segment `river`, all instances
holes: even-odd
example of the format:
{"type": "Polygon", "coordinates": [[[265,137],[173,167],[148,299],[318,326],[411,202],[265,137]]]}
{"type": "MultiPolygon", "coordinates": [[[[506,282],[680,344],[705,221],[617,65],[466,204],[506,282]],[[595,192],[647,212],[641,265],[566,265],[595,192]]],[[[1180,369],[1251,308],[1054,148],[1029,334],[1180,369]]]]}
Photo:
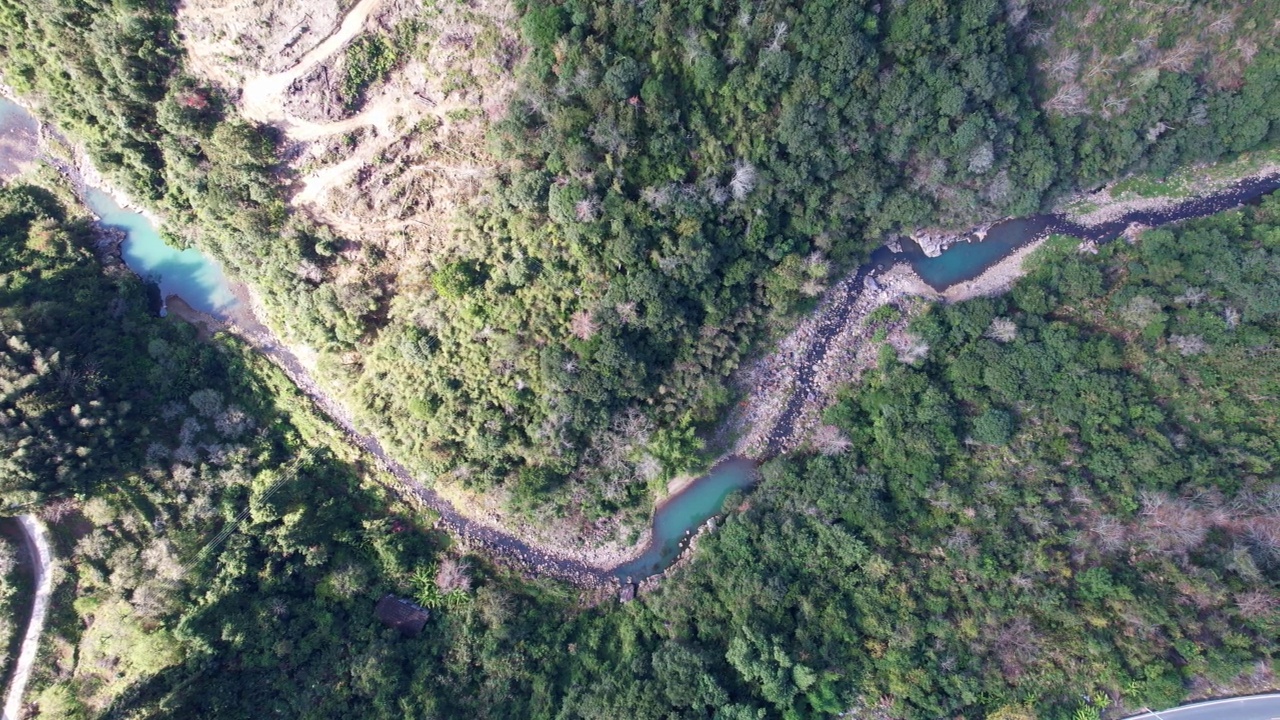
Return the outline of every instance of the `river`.
{"type": "MultiPolygon", "coordinates": [[[[818,325],[819,336],[800,360],[798,381],[790,403],[769,435],[770,441],[765,458],[779,453],[813,378],[812,370],[824,357],[831,339],[840,331],[844,317],[861,294],[867,277],[905,262],[929,285],[938,291],[975,278],[1019,248],[1054,233],[1102,243],[1116,238],[1134,223],[1153,227],[1191,218],[1210,215],[1255,200],[1280,187],[1280,175],[1241,182],[1208,198],[1192,200],[1157,210],[1135,211],[1109,222],[1092,226],[1084,226],[1060,214],[1045,214],[1005,220],[991,226],[984,234],[970,233],[935,257],[927,257],[916,243],[903,239],[900,252],[885,246],[874,252],[870,261],[856,271],[845,291],[830,299],[826,309],[830,319],[818,325]]],[[[743,458],[728,458],[657,506],[654,514],[652,538],[640,556],[615,568],[611,573],[621,581],[637,581],[666,569],[687,546],[687,537],[709,519],[722,512],[725,499],[734,491],[749,489],[757,479],[754,462],[743,458]]]]}
{"type": "Polygon", "coordinates": [[[903,251],[895,253],[886,246],[873,254],[871,265],[887,268],[896,263],[909,263],[922,280],[938,291],[973,279],[1014,251],[1032,241],[1054,234],[1071,236],[1100,243],[1116,238],[1132,224],[1154,227],[1192,218],[1207,216],[1256,200],[1280,187],[1280,174],[1240,182],[1207,198],[1190,200],[1159,209],[1134,211],[1112,221],[1086,227],[1061,214],[1045,214],[1009,219],[994,224],[981,236],[971,232],[936,257],[927,257],[919,246],[907,239],[902,241],[903,251]]]}
{"type": "Polygon", "coordinates": [[[107,193],[95,188],[85,188],[84,201],[99,218],[101,225],[125,231],[125,238],[121,250],[122,259],[133,272],[158,286],[162,302],[173,296],[178,296],[193,308],[220,318],[238,302],[227,279],[218,263],[195,248],[178,249],[166,244],[156,227],[142,214],[123,208],[107,193]]]}
{"type": "MultiPolygon", "coordinates": [[[[85,203],[98,217],[103,226],[121,230],[126,234],[120,253],[126,265],[140,277],[158,286],[164,315],[165,299],[176,295],[198,310],[220,318],[238,302],[218,262],[194,248],[178,249],[167,244],[153,223],[140,213],[122,208],[109,194],[100,189],[76,182],[85,203]]],[[[25,108],[9,99],[0,97],[0,176],[14,176],[32,160],[40,156],[38,122],[25,108]]]]}
{"type": "MultiPolygon", "coordinates": [[[[262,328],[253,343],[272,359],[348,433],[350,440],[375,456],[418,500],[440,512],[444,526],[537,570],[580,584],[605,581],[636,582],[667,569],[682,553],[691,534],[723,510],[724,501],[735,491],[749,489],[758,478],[753,460],[730,456],[656,507],[650,541],[635,558],[610,569],[599,569],[542,551],[512,535],[479,524],[460,513],[388,455],[375,438],[359,433],[341,408],[317,387],[291,352],[262,328]]],[[[935,257],[927,257],[917,245],[905,239],[899,252],[883,246],[848,279],[824,308],[829,317],[819,324],[818,336],[800,359],[796,384],[789,403],[770,432],[765,458],[779,453],[813,381],[813,370],[824,357],[831,339],[841,330],[843,317],[860,297],[867,278],[896,264],[907,262],[926,283],[938,290],[973,279],[1017,249],[1048,234],[1062,234],[1102,243],[1116,237],[1132,223],[1153,226],[1213,214],[1255,199],[1280,187],[1280,175],[1242,182],[1212,196],[1157,210],[1136,211],[1104,224],[1084,227],[1062,215],[1049,214],[1005,220],[990,227],[984,235],[970,234],[935,257]]],[[[105,225],[122,229],[126,234],[122,255],[127,265],[141,276],[158,283],[162,299],[175,295],[197,309],[221,319],[238,302],[217,263],[193,248],[178,250],[168,245],[152,223],[143,215],[123,208],[101,190],[85,188],[85,200],[105,225]]],[[[16,123],[27,127],[34,120],[19,106],[0,97],[0,136],[16,123]]]]}

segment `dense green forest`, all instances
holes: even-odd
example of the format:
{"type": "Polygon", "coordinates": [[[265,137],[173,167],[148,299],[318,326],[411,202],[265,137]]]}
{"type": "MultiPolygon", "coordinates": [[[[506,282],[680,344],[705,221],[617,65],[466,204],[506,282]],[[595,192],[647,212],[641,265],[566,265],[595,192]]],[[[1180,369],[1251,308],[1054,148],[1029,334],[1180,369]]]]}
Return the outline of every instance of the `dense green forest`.
{"type": "Polygon", "coordinates": [[[286,381],[227,337],[199,343],[189,327],[151,317],[143,286],[127,272],[102,270],[90,251],[91,231],[40,190],[19,186],[0,193],[7,434],[27,438],[11,462],[8,496],[44,495],[65,564],[36,694],[43,717],[255,717],[266,711],[299,717],[819,717],[855,707],[871,717],[1067,718],[1089,704],[1170,705],[1192,692],[1265,687],[1273,680],[1280,550],[1274,465],[1280,455],[1274,344],[1280,329],[1280,199],[1105,247],[1099,256],[1079,255],[1070,241],[1054,242],[1035,257],[1033,270],[1007,298],[932,307],[911,326],[931,350],[912,366],[886,347],[880,366],[830,410],[828,420],[854,441],[844,454],[784,457],[765,465],[763,481],[700,546],[696,559],[641,602],[585,608],[561,587],[520,582],[415,525],[413,516],[361,483],[286,381]],[[372,620],[372,603],[386,591],[422,596],[425,582],[464,600],[440,606],[422,638],[401,639],[372,620]],[[202,557],[200,548],[247,507],[243,523],[202,557]]]}
{"type": "MultiPolygon", "coordinates": [[[[352,662],[355,653],[376,650],[390,639],[371,614],[372,601],[390,589],[412,597],[425,594],[414,575],[457,562],[439,552],[447,540],[419,529],[417,514],[395,505],[343,459],[338,436],[307,409],[297,390],[264,360],[230,338],[201,343],[191,326],[154,317],[147,288],[118,262],[103,266],[93,252],[99,239],[86,215],[69,213],[48,191],[31,185],[0,189],[0,335],[3,339],[0,440],[5,448],[4,505],[34,502],[55,530],[59,563],[52,611],[42,648],[33,698],[46,718],[98,717],[111,707],[129,709],[129,693],[178,671],[195,684],[210,667],[233,661],[248,669],[287,661],[309,668],[291,676],[297,695],[352,662]],[[343,618],[337,631],[331,628],[335,611],[343,618]]],[[[235,693],[233,682],[219,692],[235,693]]]]}
{"type": "MultiPolygon", "coordinates": [[[[321,371],[357,414],[414,470],[492,488],[590,518],[644,510],[660,481],[700,460],[695,432],[712,426],[731,399],[724,380],[762,338],[808,307],[831,279],[891,231],[1030,212],[1055,195],[1135,169],[1158,172],[1273,142],[1280,127],[1280,61],[1270,44],[1253,49],[1229,82],[1205,82],[1197,63],[1161,63],[1164,37],[1132,69],[1144,82],[1126,84],[1126,111],[1100,115],[1041,112],[1035,98],[1055,90],[1024,48],[1059,8],[982,1],[889,3],[705,3],[676,0],[643,4],[531,3],[520,5],[522,34],[529,47],[512,108],[489,132],[501,174],[484,199],[459,217],[460,251],[432,259],[431,283],[398,286],[383,276],[338,282],[336,261],[345,241],[288,213],[272,132],[236,121],[227,97],[183,73],[171,6],[106,0],[6,1],[0,4],[0,41],[8,83],[43,103],[128,193],[163,210],[169,231],[212,252],[263,296],[277,327],[323,352],[321,371]],[[620,422],[637,408],[645,422],[620,422]]],[[[395,65],[388,53],[411,51],[408,34],[380,50],[371,83],[395,65]]],[[[1142,27],[1117,21],[1100,54],[1142,27]]],[[[1241,23],[1262,24],[1256,8],[1241,23]]]]}
{"type": "MultiPolygon", "coordinates": [[[[111,258],[84,214],[53,183],[0,187],[0,500],[39,507],[57,537],[57,590],[30,697],[43,717],[778,718],[830,717],[1056,719],[1095,717],[1104,706],[1169,706],[1188,696],[1274,687],[1280,616],[1279,426],[1280,199],[1080,254],[1068,240],[1049,242],[1009,296],[924,309],[911,327],[929,353],[908,365],[886,346],[879,365],[846,391],[825,420],[851,441],[843,453],[775,458],[752,495],[732,497],[720,528],[658,589],[625,606],[546,581],[523,580],[430,528],[430,518],[398,501],[279,371],[228,335],[201,341],[192,327],[154,317],[148,288],[111,258]],[[374,620],[373,604],[390,591],[434,607],[423,636],[403,639],[374,620]]],[[[1060,194],[1136,169],[1157,174],[1280,140],[1280,56],[1270,44],[1236,49],[1233,68],[1214,70],[1210,53],[1168,62],[1179,35],[1155,37],[1146,56],[1113,60],[1110,75],[1048,74],[1060,52],[1107,58],[1147,25],[1113,2],[1092,48],[1050,23],[1087,12],[1079,2],[918,1],[874,3],[521,3],[518,14],[528,50],[515,103],[489,133],[501,175],[458,224],[461,251],[436,261],[426,287],[336,282],[333,271],[347,242],[289,212],[275,133],[237,121],[230,98],[184,74],[171,5],[133,0],[0,0],[0,64],[5,80],[56,120],[127,193],[161,210],[174,243],[195,242],[262,294],[278,326],[321,351],[320,370],[411,468],[510,491],[520,505],[591,518],[645,510],[655,484],[700,459],[699,438],[731,400],[723,378],[890,231],[1033,211],[1060,194]],[[1079,107],[1050,104],[1073,81],[1083,88],[1079,107]]],[[[388,71],[406,39],[372,52],[371,75],[353,79],[351,102],[388,71]]],[[[1260,2],[1235,19],[1244,39],[1273,19],[1260,2]]]]}
{"type": "Polygon", "coordinates": [[[30,582],[27,576],[22,575],[19,569],[18,554],[21,550],[16,539],[6,536],[0,536],[0,673],[9,674],[22,637],[20,620],[27,614],[22,608],[22,601],[30,590],[30,582]]]}

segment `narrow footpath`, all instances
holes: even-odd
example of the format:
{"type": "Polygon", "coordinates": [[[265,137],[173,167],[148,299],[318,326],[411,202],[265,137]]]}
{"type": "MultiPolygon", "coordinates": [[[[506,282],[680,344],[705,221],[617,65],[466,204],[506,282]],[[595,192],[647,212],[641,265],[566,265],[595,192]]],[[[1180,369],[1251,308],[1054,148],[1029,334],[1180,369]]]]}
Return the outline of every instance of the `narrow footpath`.
{"type": "Polygon", "coordinates": [[[50,569],[52,556],[45,527],[35,516],[27,514],[18,518],[23,534],[23,545],[33,564],[36,588],[33,607],[4,706],[3,720],[18,720],[22,717],[23,697],[37,653],[40,639],[46,619],[52,588],[50,569]]]}

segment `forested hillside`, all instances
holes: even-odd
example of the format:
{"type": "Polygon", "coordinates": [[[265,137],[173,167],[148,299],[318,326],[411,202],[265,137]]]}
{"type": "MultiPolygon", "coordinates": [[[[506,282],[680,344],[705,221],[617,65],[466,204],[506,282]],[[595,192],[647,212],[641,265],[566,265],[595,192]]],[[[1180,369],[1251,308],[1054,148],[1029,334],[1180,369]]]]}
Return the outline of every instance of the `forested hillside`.
{"type": "MultiPolygon", "coordinates": [[[[337,436],[304,408],[297,390],[265,361],[233,341],[200,342],[187,325],[155,318],[145,285],[116,262],[105,269],[93,253],[98,237],[83,214],[70,215],[45,189],[21,186],[0,189],[0,337],[3,341],[0,440],[4,447],[4,505],[29,502],[54,525],[58,579],[34,687],[27,690],[44,718],[100,717],[110,706],[124,712],[138,691],[175,674],[195,683],[211,668],[233,661],[246,669],[285,661],[309,669],[275,679],[277,691],[295,682],[294,696],[389,642],[371,614],[372,602],[389,590],[430,601],[441,594],[432,567],[460,567],[439,551],[446,540],[419,529],[417,513],[392,521],[396,505],[362,484],[353,468],[335,454],[337,436]]],[[[236,685],[199,687],[202,706],[236,685]]]]}
{"type": "MultiPolygon", "coordinates": [[[[1144,92],[1123,112],[1083,116],[1036,109],[1042,93],[1056,92],[1023,48],[1053,29],[1056,5],[1009,11],[993,0],[959,2],[702,4],[672,1],[640,6],[534,3],[519,8],[527,50],[510,107],[488,134],[501,171],[482,198],[457,219],[458,248],[392,278],[360,271],[363,255],[376,252],[290,214],[277,177],[272,133],[234,120],[234,100],[183,74],[170,7],[71,0],[33,6],[25,0],[7,0],[0,21],[7,82],[41,100],[128,192],[165,212],[168,230],[210,249],[263,296],[278,328],[322,352],[321,371],[354,412],[417,471],[544,504],[587,520],[644,509],[661,481],[700,460],[695,432],[713,427],[732,396],[725,379],[761,338],[813,303],[832,278],[893,230],[1030,212],[1054,194],[1135,168],[1160,170],[1270,143],[1276,134],[1278,62],[1266,43],[1240,60],[1232,82],[1204,82],[1195,62],[1143,66],[1144,92]]],[[[1253,9],[1246,20],[1256,28],[1268,20],[1253,9]]]]}
{"type": "Polygon", "coordinates": [[[1022,26],[1022,43],[1035,61],[1037,84],[1048,127],[1059,146],[1075,146],[1076,173],[1083,184],[1095,183],[1137,168],[1164,174],[1182,165],[1248,149],[1274,135],[1274,113],[1264,110],[1275,91],[1275,41],[1277,10],[1271,3],[1233,0],[1136,2],[1093,2],[1089,0],[1034,0],[1016,13],[1022,26]]]}
{"type": "Polygon", "coordinates": [[[553,587],[517,584],[473,555],[459,557],[358,484],[281,380],[228,342],[198,343],[189,329],[148,317],[141,287],[129,276],[103,276],[85,246],[85,232],[37,190],[3,191],[5,326],[10,370],[9,429],[39,439],[10,468],[29,479],[8,488],[76,496],[48,506],[70,566],[60,587],[38,702],[44,717],[98,716],[114,697],[115,716],[251,717],[266,709],[297,717],[821,717],[852,708],[868,717],[1067,718],[1087,705],[1168,706],[1186,697],[1274,685],[1280,526],[1274,465],[1280,455],[1275,362],[1280,201],[1144,235],[1135,247],[1118,242],[1089,257],[1066,241],[1050,244],[1009,297],[930,309],[911,328],[930,348],[925,358],[904,365],[887,347],[880,364],[827,418],[854,442],[843,454],[780,458],[765,466],[763,483],[701,544],[696,559],[641,602],[583,610],[553,587]],[[450,590],[462,601],[441,603],[423,638],[401,639],[372,620],[372,602],[388,589],[428,600],[450,590]],[[247,520],[200,563],[197,550],[245,506],[247,520]],[[64,444],[77,445],[78,464],[60,478],[43,460],[64,444]],[[82,444],[88,422],[107,439],[145,438],[145,443],[82,444]],[[89,318],[95,336],[67,331],[66,314],[89,318]]]}
{"type": "MultiPolygon", "coordinates": [[[[0,186],[0,500],[42,513],[56,536],[55,598],[29,698],[41,718],[151,717],[686,718],[1083,719],[1197,697],[1274,688],[1280,626],[1280,364],[1280,199],[1081,252],[1073,240],[1050,240],[1008,296],[916,309],[916,357],[900,359],[891,346],[829,412],[830,454],[775,457],[686,563],[633,603],[516,574],[432,528],[432,517],[379,487],[381,476],[276,368],[237,340],[155,317],[150,289],[126,269],[51,174],[42,185],[0,186]],[[374,620],[374,603],[391,592],[432,608],[423,635],[407,639],[374,620]]],[[[262,295],[275,327],[318,351],[318,374],[414,471],[502,496],[539,520],[566,516],[575,529],[625,514],[641,518],[670,475],[703,461],[702,438],[732,401],[729,373],[816,301],[827,285],[891,232],[1031,212],[1065,193],[1139,169],[1153,174],[1274,144],[1280,137],[1280,56],[1266,34],[1277,18],[1269,3],[897,2],[520,2],[517,88],[487,133],[498,168],[475,203],[457,216],[454,248],[392,278],[359,271],[389,265],[376,246],[338,235],[291,207],[281,137],[236,118],[237,98],[186,73],[171,4],[116,0],[0,0],[0,73],[86,147],[94,163],[126,192],[161,211],[173,242],[196,242],[262,295]],[[1123,45],[1150,25],[1155,39],[1127,58],[1123,45]]],[[[361,93],[396,71],[404,42],[379,50],[361,93]]]]}

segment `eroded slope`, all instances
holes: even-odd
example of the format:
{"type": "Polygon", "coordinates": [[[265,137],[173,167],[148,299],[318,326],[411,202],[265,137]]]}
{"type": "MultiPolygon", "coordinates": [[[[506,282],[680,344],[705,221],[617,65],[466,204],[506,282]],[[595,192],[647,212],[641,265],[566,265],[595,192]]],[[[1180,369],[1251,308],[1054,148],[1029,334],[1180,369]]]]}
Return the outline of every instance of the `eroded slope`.
{"type": "Polygon", "coordinates": [[[240,2],[185,4],[179,13],[179,28],[194,71],[223,86],[234,98],[243,117],[282,128],[287,139],[286,158],[296,177],[292,204],[337,231],[347,243],[335,248],[339,261],[310,270],[316,281],[332,280],[375,298],[384,296],[403,273],[414,283],[431,254],[448,242],[450,219],[458,207],[473,197],[496,163],[481,142],[489,121],[504,111],[512,87],[511,70],[522,51],[516,39],[513,11],[505,1],[430,7],[411,0],[363,0],[346,9],[339,3],[296,3],[270,7],[240,2]]]}

